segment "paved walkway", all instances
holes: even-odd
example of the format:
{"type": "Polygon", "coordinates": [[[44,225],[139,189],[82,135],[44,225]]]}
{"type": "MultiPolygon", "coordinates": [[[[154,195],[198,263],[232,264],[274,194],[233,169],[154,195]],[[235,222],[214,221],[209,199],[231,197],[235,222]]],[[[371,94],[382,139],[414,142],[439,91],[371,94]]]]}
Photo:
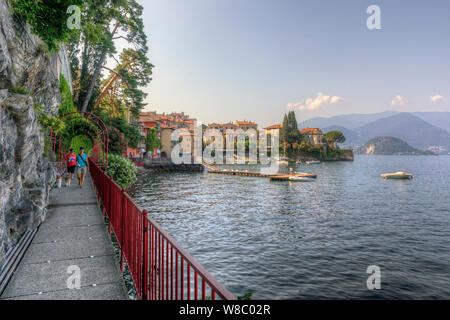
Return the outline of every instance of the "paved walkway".
{"type": "Polygon", "coordinates": [[[91,180],[87,176],[84,188],[79,189],[76,177],[70,188],[54,189],[50,196],[49,212],[46,220],[40,228],[4,293],[0,299],[20,299],[33,300],[37,299],[76,300],[89,300],[93,299],[108,300],[117,300],[128,299],[118,265],[113,254],[113,249],[105,228],[100,211],[97,205],[91,180]],[[67,283],[69,278],[73,273],[68,273],[69,266],[78,266],[81,271],[81,289],[68,289],[67,283]]]}

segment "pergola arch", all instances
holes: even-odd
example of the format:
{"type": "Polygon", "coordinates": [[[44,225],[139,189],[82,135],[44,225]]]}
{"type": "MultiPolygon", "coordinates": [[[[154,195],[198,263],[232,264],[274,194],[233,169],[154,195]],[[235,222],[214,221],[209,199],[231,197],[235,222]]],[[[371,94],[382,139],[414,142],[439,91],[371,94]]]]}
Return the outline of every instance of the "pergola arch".
{"type": "MultiPolygon", "coordinates": [[[[75,112],[70,112],[58,118],[66,122],[78,119],[84,119],[93,124],[96,129],[96,137],[93,136],[92,132],[80,132],[80,134],[84,134],[92,139],[93,145],[93,149],[102,151],[99,155],[94,155],[94,159],[99,166],[103,168],[106,168],[108,164],[108,158],[109,136],[107,127],[101,118],[90,112],[77,111],[75,112]]],[[[58,171],[61,172],[63,167],[64,155],[67,153],[65,141],[63,136],[54,134],[53,129],[50,132],[50,140],[52,144],[53,152],[57,155],[58,171]]]]}

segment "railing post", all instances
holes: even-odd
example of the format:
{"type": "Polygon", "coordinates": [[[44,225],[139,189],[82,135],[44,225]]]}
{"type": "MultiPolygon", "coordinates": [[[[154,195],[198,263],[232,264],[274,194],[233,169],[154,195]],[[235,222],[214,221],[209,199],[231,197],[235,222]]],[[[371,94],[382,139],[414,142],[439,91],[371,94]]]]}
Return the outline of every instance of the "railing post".
{"type": "Polygon", "coordinates": [[[148,212],[147,210],[144,210],[142,215],[143,223],[143,250],[142,271],[142,286],[141,284],[142,291],[142,295],[141,299],[144,300],[148,300],[147,294],[148,288],[148,259],[147,261],[148,253],[148,222],[147,218],[148,212]]]}
{"type": "Polygon", "coordinates": [[[123,255],[124,249],[124,244],[125,224],[126,206],[125,189],[122,189],[122,198],[121,196],[122,203],[120,213],[121,211],[121,224],[120,228],[121,232],[120,238],[120,244],[121,242],[120,248],[121,256],[121,260],[120,264],[122,273],[123,275],[124,269],[124,253],[123,255]]]}
{"type": "Polygon", "coordinates": [[[109,209],[108,219],[109,223],[109,236],[111,240],[111,229],[113,209],[113,204],[115,200],[112,195],[113,195],[112,186],[113,188],[113,183],[112,177],[108,176],[109,181],[108,182],[108,194],[109,198],[108,200],[109,208],[107,208],[107,210],[109,209]]]}

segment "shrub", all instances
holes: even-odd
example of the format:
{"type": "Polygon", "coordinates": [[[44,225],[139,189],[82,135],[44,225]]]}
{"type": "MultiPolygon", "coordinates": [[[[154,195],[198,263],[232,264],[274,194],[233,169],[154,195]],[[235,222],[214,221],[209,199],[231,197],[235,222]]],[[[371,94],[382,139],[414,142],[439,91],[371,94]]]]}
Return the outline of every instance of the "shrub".
{"type": "Polygon", "coordinates": [[[53,117],[44,111],[42,106],[35,105],[34,107],[38,122],[43,128],[44,130],[48,131],[52,130],[53,134],[58,135],[65,131],[66,125],[64,121],[56,117],[53,117]]]}
{"type": "Polygon", "coordinates": [[[8,92],[15,94],[29,95],[30,93],[26,88],[20,85],[16,85],[18,86],[9,89],[8,92]]]}
{"type": "Polygon", "coordinates": [[[108,163],[108,167],[106,172],[115,182],[119,184],[122,188],[127,189],[132,186],[137,179],[136,172],[137,172],[136,167],[133,162],[128,159],[122,157],[122,156],[113,154],[109,156],[108,163]]]}

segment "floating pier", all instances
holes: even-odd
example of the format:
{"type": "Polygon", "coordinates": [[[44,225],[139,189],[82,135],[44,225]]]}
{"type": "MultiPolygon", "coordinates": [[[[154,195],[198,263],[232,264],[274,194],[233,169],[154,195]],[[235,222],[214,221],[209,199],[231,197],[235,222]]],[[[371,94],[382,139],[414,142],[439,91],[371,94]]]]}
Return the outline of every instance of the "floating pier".
{"type": "Polygon", "coordinates": [[[314,174],[303,173],[285,174],[274,174],[264,173],[252,171],[227,170],[220,170],[212,165],[203,164],[206,168],[210,169],[209,173],[216,174],[230,175],[237,176],[255,177],[268,178],[272,181],[289,181],[290,177],[302,177],[313,178],[314,180],[318,176],[314,174]]]}

